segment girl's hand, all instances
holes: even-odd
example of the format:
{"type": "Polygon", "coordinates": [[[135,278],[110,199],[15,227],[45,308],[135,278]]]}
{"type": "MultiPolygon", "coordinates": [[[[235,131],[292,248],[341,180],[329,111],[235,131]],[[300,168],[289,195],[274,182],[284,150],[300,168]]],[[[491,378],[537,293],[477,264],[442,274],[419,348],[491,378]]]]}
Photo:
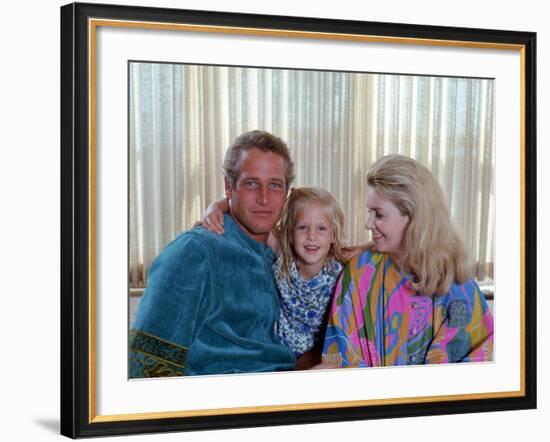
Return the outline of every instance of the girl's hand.
{"type": "Polygon", "coordinates": [[[342,254],[345,261],[346,262],[350,261],[351,259],[360,253],[365,249],[363,246],[348,246],[342,248],[342,254]]]}
{"type": "Polygon", "coordinates": [[[227,213],[229,210],[227,199],[223,199],[210,204],[207,208],[202,218],[201,225],[208,230],[216,233],[220,235],[224,233],[224,213],[227,213]]]}

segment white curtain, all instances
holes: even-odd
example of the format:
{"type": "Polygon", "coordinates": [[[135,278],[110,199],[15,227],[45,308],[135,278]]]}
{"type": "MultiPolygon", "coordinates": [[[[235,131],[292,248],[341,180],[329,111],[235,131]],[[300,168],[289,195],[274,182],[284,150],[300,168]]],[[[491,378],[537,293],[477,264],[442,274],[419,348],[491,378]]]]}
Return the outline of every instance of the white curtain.
{"type": "Polygon", "coordinates": [[[477,279],[492,278],[494,255],[494,80],[398,75],[144,63],[131,63],[129,97],[130,239],[130,287],[144,287],[148,265],[166,244],[197,221],[208,204],[224,196],[222,165],[225,150],[239,134],[252,129],[263,129],[275,134],[288,142],[296,167],[296,186],[319,186],[333,193],[346,213],[348,244],[361,244],[367,242],[365,176],[369,165],[384,154],[396,152],[416,158],[432,170],[446,194],[453,219],[477,265],[477,279]]]}

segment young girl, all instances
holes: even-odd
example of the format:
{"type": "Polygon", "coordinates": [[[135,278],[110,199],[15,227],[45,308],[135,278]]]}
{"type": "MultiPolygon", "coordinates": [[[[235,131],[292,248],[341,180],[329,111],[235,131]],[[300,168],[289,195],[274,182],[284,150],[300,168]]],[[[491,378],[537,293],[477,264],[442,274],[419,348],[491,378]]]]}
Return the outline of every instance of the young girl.
{"type": "MultiPolygon", "coordinates": [[[[308,368],[320,362],[320,348],[315,349],[316,344],[322,344],[327,308],[343,265],[354,253],[356,249],[343,247],[343,236],[344,215],[334,196],[325,190],[317,188],[298,188],[292,190],[285,204],[279,228],[270,237],[269,244],[279,256],[274,265],[275,277],[280,299],[281,313],[278,323],[277,332],[283,343],[293,350],[298,359],[297,369],[308,368]]],[[[221,201],[212,205],[207,211],[203,221],[205,227],[218,233],[224,232],[220,223],[220,213],[227,210],[227,204],[221,201]]]]}

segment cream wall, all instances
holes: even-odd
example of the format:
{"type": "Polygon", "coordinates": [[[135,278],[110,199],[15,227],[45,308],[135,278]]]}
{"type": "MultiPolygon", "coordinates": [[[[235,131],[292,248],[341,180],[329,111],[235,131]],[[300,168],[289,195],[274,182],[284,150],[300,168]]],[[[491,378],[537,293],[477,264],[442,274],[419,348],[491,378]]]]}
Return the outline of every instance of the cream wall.
{"type": "MultiPolygon", "coordinates": [[[[0,322],[2,349],[1,401],[4,417],[0,432],[2,440],[58,440],[59,380],[59,21],[59,6],[65,2],[55,0],[8,2],[2,7],[0,90],[1,127],[0,134],[0,170],[2,225],[0,230],[1,272],[4,281],[0,322]]],[[[542,122],[548,121],[549,91],[543,79],[548,78],[548,58],[550,39],[548,31],[548,15],[539,1],[508,2],[463,0],[452,4],[425,0],[420,1],[362,2],[343,0],[336,2],[314,2],[283,0],[268,3],[249,0],[218,0],[144,1],[120,0],[126,4],[320,17],[533,31],[538,31],[538,112],[539,226],[549,222],[548,201],[543,201],[543,189],[549,188],[549,173],[543,176],[544,164],[548,165],[548,134],[542,122]]],[[[343,437],[390,441],[407,439],[428,441],[499,440],[522,440],[529,434],[536,434],[547,428],[550,417],[548,380],[539,376],[539,410],[324,424],[302,426],[247,429],[115,438],[109,440],[142,441],[146,440],[225,441],[289,440],[306,437],[310,440],[328,441],[343,437]]],[[[541,312],[550,308],[545,294],[549,288],[542,276],[550,245],[544,230],[539,228],[539,285],[539,373],[547,372],[548,346],[541,343],[549,338],[549,324],[540,322],[541,312]]]]}

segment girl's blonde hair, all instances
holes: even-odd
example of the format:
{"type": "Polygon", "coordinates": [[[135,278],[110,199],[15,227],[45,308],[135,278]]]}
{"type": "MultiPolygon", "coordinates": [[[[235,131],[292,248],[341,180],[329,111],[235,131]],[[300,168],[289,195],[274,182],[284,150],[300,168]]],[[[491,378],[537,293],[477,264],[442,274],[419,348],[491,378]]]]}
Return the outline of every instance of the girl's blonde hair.
{"type": "Polygon", "coordinates": [[[367,171],[367,183],[381,196],[395,205],[403,216],[409,216],[409,222],[405,229],[402,241],[402,254],[399,259],[404,271],[413,274],[412,287],[423,294],[429,295],[446,293],[453,282],[463,283],[472,276],[471,267],[462,241],[451,222],[450,216],[441,187],[433,175],[425,166],[410,158],[395,154],[390,154],[375,162],[367,171]]]}
{"type": "Polygon", "coordinates": [[[297,221],[299,211],[307,204],[312,204],[321,208],[328,218],[333,236],[333,242],[326,259],[333,258],[340,262],[344,262],[344,258],[342,252],[344,237],[344,214],[338,202],[330,192],[319,188],[313,188],[304,187],[292,189],[286,201],[278,230],[282,260],[282,276],[287,277],[290,275],[290,268],[292,261],[295,257],[293,245],[293,236],[297,221]]]}

